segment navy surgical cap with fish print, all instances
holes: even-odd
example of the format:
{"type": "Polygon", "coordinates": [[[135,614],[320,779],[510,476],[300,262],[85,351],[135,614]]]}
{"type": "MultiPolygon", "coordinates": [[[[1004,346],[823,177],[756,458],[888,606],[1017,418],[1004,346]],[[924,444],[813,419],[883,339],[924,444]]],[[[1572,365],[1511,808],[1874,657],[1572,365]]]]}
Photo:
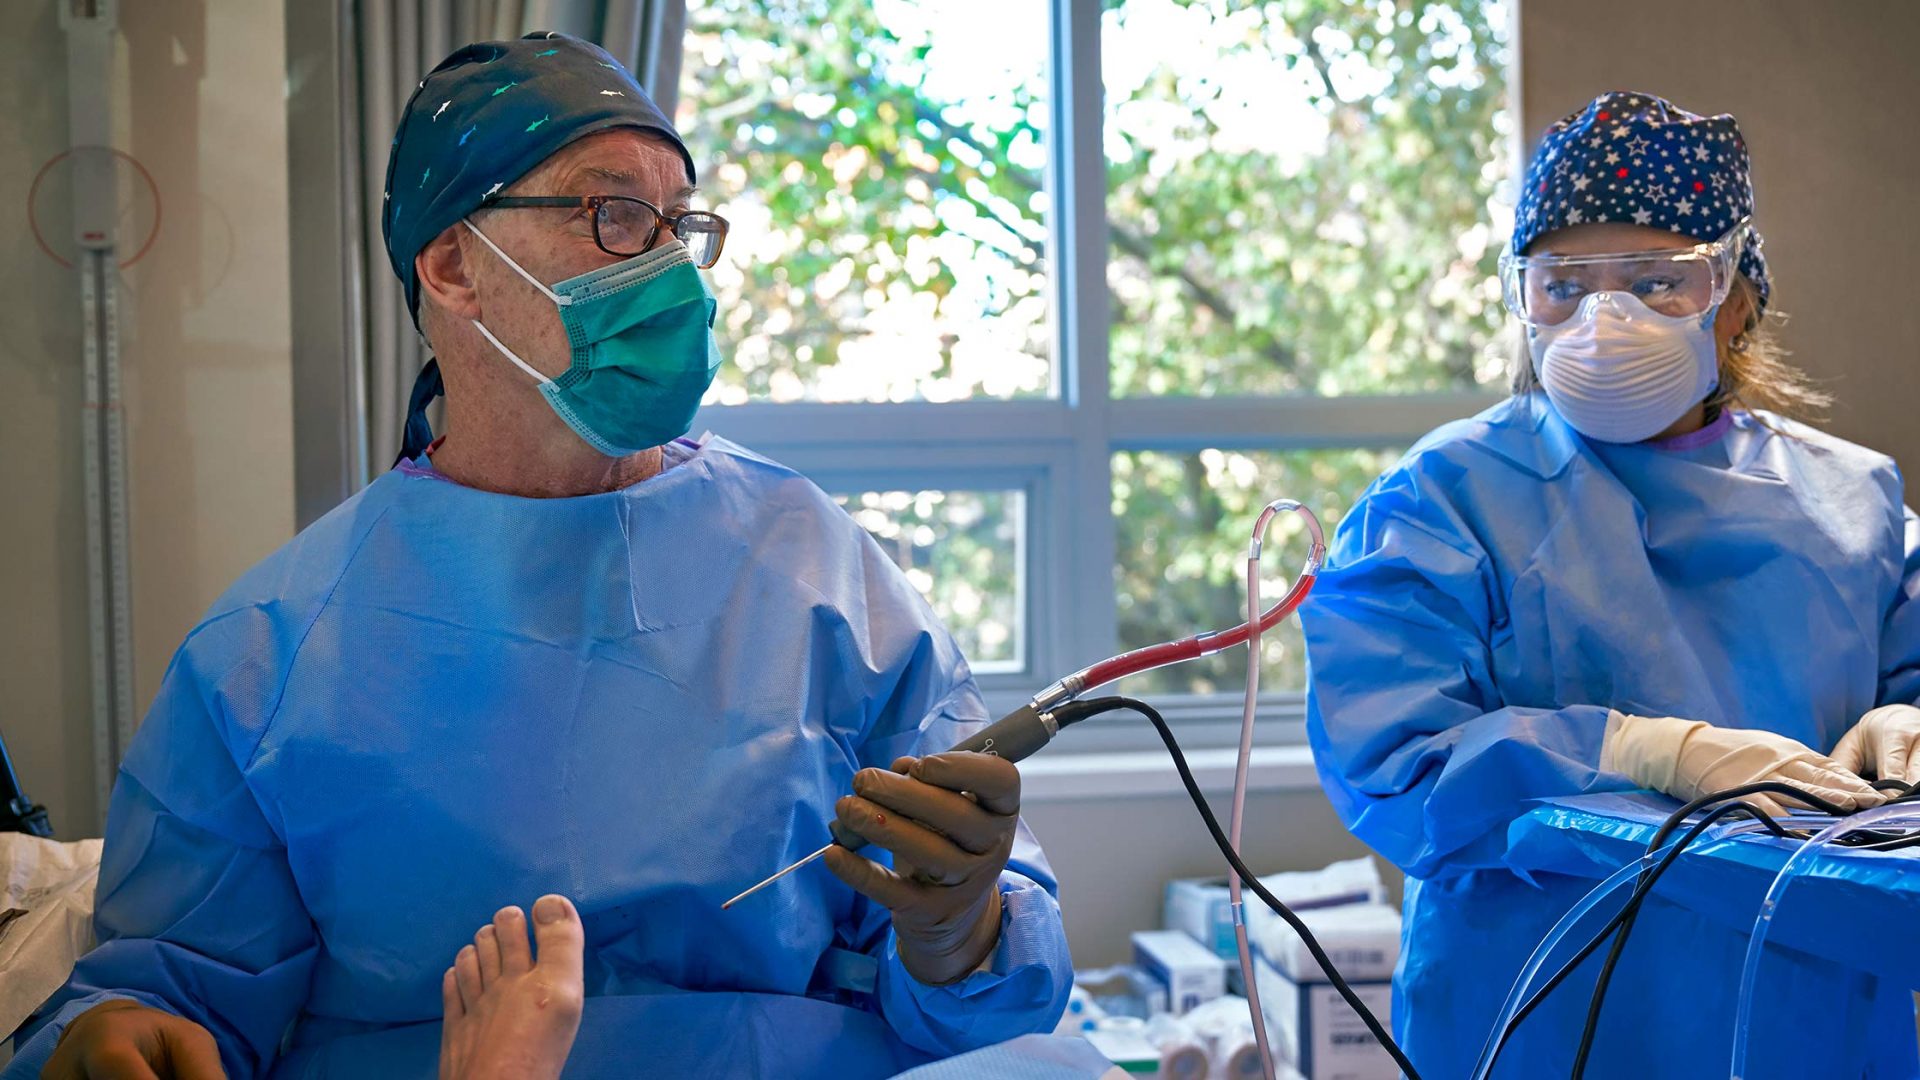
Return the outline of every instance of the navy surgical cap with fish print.
{"type": "Polygon", "coordinates": [[[427,244],[568,143],[594,133],[621,126],[642,129],[666,139],[682,156],[690,185],[696,179],[692,158],[669,120],[628,71],[600,46],[556,32],[539,32],[518,40],[474,43],[457,50],[422,80],[403,112],[390,150],[381,223],[391,263],[405,290],[409,309],[418,321],[419,286],[415,258],[427,244]]]}

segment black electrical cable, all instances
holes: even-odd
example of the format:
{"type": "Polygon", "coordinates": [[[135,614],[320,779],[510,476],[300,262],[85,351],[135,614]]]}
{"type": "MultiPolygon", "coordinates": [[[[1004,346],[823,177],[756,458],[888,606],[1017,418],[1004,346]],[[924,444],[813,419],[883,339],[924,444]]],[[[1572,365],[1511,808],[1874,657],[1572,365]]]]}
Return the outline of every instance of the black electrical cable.
{"type": "Polygon", "coordinates": [[[1733,813],[1745,812],[1759,820],[1778,836],[1785,833],[1770,817],[1755,808],[1735,802],[1714,809],[1676,844],[1661,861],[1643,875],[1635,890],[1621,910],[1524,1003],[1493,1042],[1486,1072],[1490,1076],[1501,1052],[1514,1031],[1534,1010],[1620,927],[1630,920],[1654,885],[1682,851],[1718,819],[1733,813]]]}
{"type": "Polygon", "coordinates": [[[1883,852],[1900,850],[1911,847],[1920,846],[1920,834],[1906,834],[1896,838],[1869,844],[1856,845],[1852,850],[1863,851],[1876,851],[1883,852]]]}
{"type": "Polygon", "coordinates": [[[1845,816],[1847,811],[1798,787],[1777,781],[1761,781],[1701,796],[1681,807],[1668,817],[1649,844],[1649,850],[1657,850],[1689,816],[1708,806],[1753,794],[1784,795],[1815,810],[1836,817],[1845,816]]]}
{"type": "MultiPolygon", "coordinates": [[[[1787,834],[1771,817],[1735,802],[1694,827],[1681,842],[1655,867],[1643,873],[1636,889],[1623,908],[1593,938],[1534,993],[1495,1038],[1488,1067],[1489,1075],[1501,1051],[1514,1030],[1619,927],[1630,924],[1653,885],[1682,849],[1701,833],[1706,825],[1726,813],[1744,809],[1757,818],[1777,837],[1787,834]]],[[[1783,795],[1829,813],[1841,814],[1840,808],[1794,787],[1779,782],[1767,781],[1709,794],[1686,804],[1667,818],[1646,848],[1649,853],[1659,850],[1688,816],[1708,806],[1752,794],[1783,795]]]]}
{"type": "MultiPolygon", "coordinates": [[[[1599,969],[1599,978],[1594,979],[1594,994],[1590,995],[1586,1009],[1586,1026],[1580,1027],[1580,1048],[1572,1060],[1572,1080],[1582,1080],[1586,1074],[1586,1060],[1594,1051],[1594,1037],[1599,1029],[1599,1012],[1607,999],[1607,988],[1613,985],[1613,972],[1620,964],[1620,953],[1626,952],[1626,940],[1634,931],[1634,922],[1640,918],[1640,908],[1645,900],[1645,892],[1637,892],[1629,900],[1625,919],[1620,922],[1620,931],[1607,951],[1607,960],[1599,969]]],[[[1656,851],[1688,815],[1693,802],[1671,814],[1647,846],[1647,852],[1656,851]]],[[[1837,817],[1845,812],[1840,806],[1787,785],[1785,795],[1837,817]]],[[[1704,798],[1709,800],[1735,798],[1754,793],[1742,787],[1726,792],[1716,792],[1704,798]]],[[[1696,825],[1679,847],[1685,847],[1700,830],[1696,825]]],[[[1749,784],[1749,788],[1759,788],[1759,784],[1749,784]]],[[[1906,784],[1901,784],[1901,790],[1907,790],[1906,784]]]]}
{"type": "Polygon", "coordinates": [[[1172,731],[1158,711],[1143,701],[1117,696],[1068,703],[1050,710],[1061,719],[1076,712],[1079,720],[1106,712],[1124,710],[1136,712],[1151,722],[1159,734],[1188,793],[1223,856],[1248,889],[1261,899],[1300,936],[1306,947],[1342,998],[1352,1007],[1375,1038],[1386,1049],[1407,1080],[1422,1080],[1418,1072],[1392,1037],[1345,980],[1304,922],[1262,884],[1236,853],[1198,785],[1172,731]]]}
{"type": "MultiPolygon", "coordinates": [[[[1630,900],[1632,912],[1622,924],[1594,986],[1572,1074],[1570,1080],[1583,1080],[1586,1066],[1596,1036],[1598,1020],[1608,988],[1638,914],[1641,902],[1630,900]]],[[[1789,796],[1835,817],[1845,816],[1846,810],[1796,789],[1789,789],[1789,796]]],[[[1914,797],[1915,789],[1906,783],[1893,780],[1880,780],[1871,785],[1879,790],[1899,792],[1896,802],[1914,797]]],[[[1648,850],[1653,851],[1689,812],[1686,807],[1669,818],[1648,850]]],[[[1744,788],[1705,796],[1708,801],[1753,793],[1744,788]]],[[[1883,842],[1893,845],[1889,850],[1908,845],[1908,838],[1897,837],[1883,842]]],[[[1880,842],[1861,846],[1880,850],[1880,842]]]]}
{"type": "MultiPolygon", "coordinates": [[[[1912,835],[1909,831],[1902,829],[1868,828],[1856,828],[1848,831],[1830,841],[1836,846],[1842,848],[1857,848],[1872,849],[1878,845],[1902,840],[1912,835]]],[[[1810,832],[1806,838],[1811,840],[1810,832]]]]}
{"type": "MultiPolygon", "coordinates": [[[[1631,912],[1621,924],[1591,993],[1589,1007],[1570,1080],[1583,1080],[1588,1060],[1596,1037],[1598,1021],[1610,983],[1635,924],[1645,896],[1638,894],[1630,900],[1631,912]]],[[[1835,816],[1841,816],[1846,812],[1840,807],[1788,785],[1788,796],[1835,816]]],[[[1648,852],[1657,850],[1659,845],[1685,818],[1687,812],[1684,808],[1670,817],[1649,847],[1648,852]]],[[[1751,793],[1742,788],[1714,793],[1706,798],[1728,799],[1751,793]]],[[[1907,786],[1900,783],[1899,788],[1904,792],[1907,786]]]]}
{"type": "MultiPolygon", "coordinates": [[[[1843,809],[1791,785],[1769,780],[1703,796],[1678,809],[1657,830],[1646,851],[1656,852],[1688,817],[1705,807],[1721,802],[1690,829],[1657,865],[1644,872],[1624,907],[1517,1011],[1492,1044],[1487,1070],[1489,1076],[1513,1030],[1614,932],[1619,931],[1594,991],[1573,1074],[1575,1080],[1582,1078],[1608,983],[1645,897],[1682,851],[1718,819],[1740,812],[1754,817],[1778,838],[1787,833],[1771,816],[1747,804],[1732,801],[1751,794],[1782,795],[1832,816],[1844,816],[1843,809]]],[[[1194,777],[1172,731],[1157,710],[1143,701],[1115,696],[1067,703],[1052,710],[1056,716],[1078,720],[1118,710],[1134,711],[1151,722],[1167,748],[1183,784],[1219,850],[1244,884],[1299,935],[1334,987],[1390,1055],[1407,1080],[1422,1079],[1397,1043],[1345,980],[1304,922],[1261,883],[1235,852],[1194,777]]],[[[1920,801],[1920,786],[1885,781],[1874,784],[1881,790],[1898,789],[1902,794],[1888,802],[1920,801]]],[[[1920,834],[1872,846],[1877,850],[1920,845],[1920,834]]]]}
{"type": "MultiPolygon", "coordinates": [[[[1691,842],[1704,832],[1705,828],[1722,817],[1741,812],[1768,823],[1777,837],[1786,833],[1770,816],[1742,802],[1730,801],[1710,811],[1674,845],[1665,858],[1645,875],[1619,916],[1613,942],[1591,993],[1583,1030],[1570,1076],[1571,1080],[1582,1080],[1596,1035],[1598,1020],[1611,980],[1645,900],[1663,872],[1691,842]]],[[[1604,936],[1595,938],[1593,945],[1598,945],[1604,936]]]]}
{"type": "MultiPolygon", "coordinates": [[[[1648,891],[1676,855],[1701,832],[1707,822],[1698,823],[1667,858],[1642,875],[1640,885],[1619,913],[1524,1004],[1493,1042],[1493,1060],[1521,1022],[1619,927],[1622,935],[1616,941],[1616,949],[1621,948],[1648,891]]],[[[1705,795],[1681,807],[1666,819],[1646,848],[1649,853],[1659,850],[1687,818],[1704,807],[1753,794],[1783,795],[1832,816],[1845,816],[1844,809],[1785,783],[1766,781],[1705,795]]],[[[1920,784],[1910,785],[1884,780],[1874,785],[1884,790],[1898,790],[1904,793],[1888,803],[1920,801],[1920,784]]],[[[1920,834],[1868,846],[1864,850],[1891,850],[1920,845],[1920,834]]],[[[1790,834],[1767,815],[1752,812],[1775,837],[1785,837],[1790,834]]],[[[1744,804],[1733,804],[1724,810],[1728,814],[1744,804]]],[[[1603,983],[1596,983],[1596,993],[1604,994],[1603,983]]],[[[1590,1004],[1590,1018],[1598,1014],[1590,1004]]]]}
{"type": "MultiPolygon", "coordinates": [[[[1860,829],[1837,839],[1833,843],[1855,850],[1868,851],[1894,851],[1920,845],[1920,834],[1909,830],[1881,829],[1860,829]]],[[[1920,783],[1910,784],[1894,780],[1878,780],[1872,784],[1878,791],[1899,793],[1881,805],[1901,805],[1920,802],[1920,783]]]]}
{"type": "Polygon", "coordinates": [[[1889,790],[1889,784],[1901,793],[1889,799],[1887,803],[1903,803],[1920,801],[1920,782],[1909,784],[1891,780],[1875,781],[1873,786],[1881,790],[1889,790]]]}

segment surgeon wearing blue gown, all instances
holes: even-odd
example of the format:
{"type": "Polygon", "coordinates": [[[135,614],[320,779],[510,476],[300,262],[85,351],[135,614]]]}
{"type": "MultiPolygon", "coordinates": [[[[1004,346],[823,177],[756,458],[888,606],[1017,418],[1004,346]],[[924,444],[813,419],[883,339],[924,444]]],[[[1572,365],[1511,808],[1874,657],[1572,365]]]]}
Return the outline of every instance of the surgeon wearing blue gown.
{"type": "Polygon", "coordinates": [[[665,117],[605,51],[561,35],[463,47],[427,76],[404,111],[391,153],[383,224],[393,265],[438,362],[421,375],[400,463],[239,580],[187,636],[118,776],[97,897],[100,943],[27,1027],[6,1080],[36,1076],[60,1037],[148,1060],[166,1077],[209,1031],[228,1076],[434,1076],[443,972],[464,941],[501,906],[553,892],[573,899],[586,926],[585,1004],[567,1075],[871,1077],[1053,1026],[1064,1007],[1071,968],[1050,870],[1017,814],[1018,773],[998,757],[938,754],[989,719],[960,650],[904,576],[823,492],[790,470],[719,438],[684,438],[719,360],[710,329],[717,307],[699,272],[719,255],[725,222],[690,208],[695,163],[665,117]],[[841,850],[723,914],[722,900],[825,842],[834,814],[873,842],[873,861],[841,850]],[[422,410],[445,381],[446,430],[434,441],[422,410]]]}
{"type": "MultiPolygon", "coordinates": [[[[1402,961],[1394,983],[1393,1026],[1426,1077],[1467,1077],[1527,954],[1594,882],[1507,869],[1507,830],[1539,798],[1650,788],[1684,799],[1758,780],[1787,780],[1852,809],[1882,801],[1865,779],[1920,780],[1911,752],[1920,729],[1920,532],[1893,461],[1782,415],[1819,403],[1805,379],[1779,360],[1764,320],[1771,287],[1753,215],[1748,150],[1732,116],[1696,116],[1650,94],[1608,93],[1548,129],[1527,169],[1502,283],[1525,342],[1509,400],[1431,433],[1365,492],[1342,522],[1304,620],[1311,670],[1308,729],[1323,785],[1351,830],[1408,873],[1402,961]]],[[[1588,1076],[1639,1078],[1726,1075],[1742,937],[1657,898],[1613,980],[1588,1076]]],[[[1845,1003],[1809,968],[1770,959],[1757,1015],[1790,1018],[1812,1076],[1915,1076],[1914,1004],[1902,986],[1878,986],[1845,1003]]],[[[1497,1076],[1567,1076],[1594,983],[1591,963],[1527,1020],[1502,1055],[1497,1076]]]]}

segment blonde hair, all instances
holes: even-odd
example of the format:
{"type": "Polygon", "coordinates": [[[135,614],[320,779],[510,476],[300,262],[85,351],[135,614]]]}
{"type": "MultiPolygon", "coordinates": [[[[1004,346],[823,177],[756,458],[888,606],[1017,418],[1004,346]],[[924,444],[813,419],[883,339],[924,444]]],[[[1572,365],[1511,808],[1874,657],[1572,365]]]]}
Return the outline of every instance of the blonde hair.
{"type": "MultiPolygon", "coordinates": [[[[1724,409],[1765,410],[1799,421],[1822,420],[1833,399],[1804,372],[1786,361],[1787,351],[1780,345],[1775,329],[1787,319],[1779,312],[1762,313],[1757,287],[1743,274],[1736,277],[1728,298],[1744,297],[1749,314],[1746,324],[1719,353],[1719,386],[1706,401],[1710,413],[1724,409]]],[[[1516,326],[1509,361],[1510,391],[1515,397],[1540,389],[1525,339],[1516,326]]]]}

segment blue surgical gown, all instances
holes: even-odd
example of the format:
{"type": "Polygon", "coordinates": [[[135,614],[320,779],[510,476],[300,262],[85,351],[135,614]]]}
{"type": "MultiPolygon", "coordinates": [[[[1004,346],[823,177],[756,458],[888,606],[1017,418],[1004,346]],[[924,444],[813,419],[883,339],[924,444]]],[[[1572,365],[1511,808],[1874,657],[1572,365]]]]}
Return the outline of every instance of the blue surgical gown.
{"type": "Polygon", "coordinates": [[[1003,878],[1003,935],[989,966],[946,988],[922,985],[903,971],[887,915],[816,864],[726,913],[719,903],[762,876],[827,842],[830,814],[857,769],[947,748],[989,718],[961,653],[908,581],[853,521],[802,476],[720,440],[669,447],[670,469],[627,490],[579,498],[532,500],[465,488],[433,473],[424,459],[386,474],[243,577],[187,637],[122,768],[111,804],[98,897],[99,944],[41,1013],[5,1079],[36,1076],[65,1021],[106,996],[129,997],[206,1024],[231,1076],[434,1076],[441,976],[458,949],[497,908],[555,891],[573,898],[586,922],[588,1001],[567,1076],[879,1076],[1055,1025],[1072,976],[1050,868],[1024,825],[1003,878]]]}
{"type": "MultiPolygon", "coordinates": [[[[1597,767],[1609,709],[1775,731],[1825,752],[1869,708],[1920,698],[1920,531],[1890,459],[1778,417],[1734,411],[1701,433],[1662,444],[1611,445],[1584,441],[1538,396],[1521,396],[1431,433],[1368,489],[1342,521],[1314,594],[1302,610],[1310,663],[1309,736],[1324,788],[1352,831],[1409,874],[1392,1021],[1415,1065],[1430,1077],[1466,1077],[1528,952],[1595,882],[1540,874],[1527,881],[1503,866],[1508,828],[1539,798],[1633,788],[1630,780],[1597,767]]],[[[1686,913],[1670,907],[1641,920],[1612,986],[1589,1075],[1649,1078],[1726,1075],[1740,953],[1697,948],[1686,913]]],[[[1822,1076],[1915,1076],[1913,1001],[1900,986],[1871,988],[1872,1036],[1823,1039],[1813,1026],[1847,1008],[1771,985],[1757,1016],[1794,1016],[1822,1076]]],[[[1593,962],[1527,1020],[1501,1057],[1500,1076],[1566,1076],[1585,1015],[1593,962]]]]}

